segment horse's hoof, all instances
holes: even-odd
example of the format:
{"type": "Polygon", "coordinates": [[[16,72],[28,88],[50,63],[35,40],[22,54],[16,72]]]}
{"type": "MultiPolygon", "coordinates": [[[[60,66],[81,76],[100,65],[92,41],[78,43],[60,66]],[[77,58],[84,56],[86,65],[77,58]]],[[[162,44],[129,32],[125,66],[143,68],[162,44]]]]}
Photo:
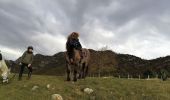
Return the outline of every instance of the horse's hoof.
{"type": "Polygon", "coordinates": [[[78,79],[81,79],[81,77],[78,77],[78,79]]]}
{"type": "Polygon", "coordinates": [[[77,82],[77,79],[72,80],[75,82],[77,82]]]}
{"type": "Polygon", "coordinates": [[[68,81],[72,81],[69,79],[65,80],[68,81]]]}

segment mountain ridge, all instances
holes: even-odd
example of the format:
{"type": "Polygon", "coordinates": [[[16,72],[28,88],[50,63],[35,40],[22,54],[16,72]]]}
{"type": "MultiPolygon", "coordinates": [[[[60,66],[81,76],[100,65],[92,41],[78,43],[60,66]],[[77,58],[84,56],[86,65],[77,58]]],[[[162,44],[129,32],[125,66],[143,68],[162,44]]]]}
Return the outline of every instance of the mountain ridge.
{"type": "MultiPolygon", "coordinates": [[[[169,73],[170,71],[170,56],[161,57],[149,60],[143,59],[134,55],[126,54],[115,53],[114,51],[110,50],[101,51],[97,51],[92,49],[89,49],[89,50],[91,54],[91,58],[89,70],[89,74],[102,75],[100,76],[110,75],[117,76],[121,75],[123,77],[127,77],[127,75],[132,75],[133,77],[137,77],[140,75],[144,78],[148,76],[146,75],[150,75],[152,77],[156,77],[154,76],[159,75],[161,70],[163,69],[168,71],[169,73]]],[[[33,65],[32,65],[35,74],[50,75],[65,75],[65,63],[64,52],[59,52],[51,56],[46,55],[38,54],[35,55],[33,65]]],[[[14,63],[13,66],[15,70],[15,72],[19,70],[17,66],[19,66],[17,64],[19,63],[19,59],[13,62],[14,63]]]]}

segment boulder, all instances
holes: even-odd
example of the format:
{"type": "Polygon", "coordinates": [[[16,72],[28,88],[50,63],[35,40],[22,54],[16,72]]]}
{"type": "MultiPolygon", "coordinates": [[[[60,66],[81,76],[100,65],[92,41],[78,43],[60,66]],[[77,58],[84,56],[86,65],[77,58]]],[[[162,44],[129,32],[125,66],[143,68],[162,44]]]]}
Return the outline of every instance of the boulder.
{"type": "Polygon", "coordinates": [[[62,96],[59,94],[53,94],[52,96],[52,100],[63,100],[62,96]]]}
{"type": "Polygon", "coordinates": [[[40,87],[38,86],[32,86],[34,87],[30,90],[34,91],[38,89],[40,87]]]}
{"type": "Polygon", "coordinates": [[[84,91],[85,93],[90,94],[94,92],[94,90],[89,88],[85,88],[84,91]]]}
{"type": "Polygon", "coordinates": [[[47,89],[50,89],[51,85],[49,84],[47,84],[46,88],[47,86],[47,89]]]}

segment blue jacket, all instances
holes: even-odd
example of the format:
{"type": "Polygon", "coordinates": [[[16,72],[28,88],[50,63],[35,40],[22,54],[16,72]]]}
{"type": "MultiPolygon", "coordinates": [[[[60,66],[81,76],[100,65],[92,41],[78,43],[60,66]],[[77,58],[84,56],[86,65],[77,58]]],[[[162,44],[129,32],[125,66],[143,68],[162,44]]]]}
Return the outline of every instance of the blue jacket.
{"type": "Polygon", "coordinates": [[[82,49],[82,45],[80,44],[79,39],[74,39],[72,40],[67,43],[68,47],[78,49],[78,50],[82,49]]]}

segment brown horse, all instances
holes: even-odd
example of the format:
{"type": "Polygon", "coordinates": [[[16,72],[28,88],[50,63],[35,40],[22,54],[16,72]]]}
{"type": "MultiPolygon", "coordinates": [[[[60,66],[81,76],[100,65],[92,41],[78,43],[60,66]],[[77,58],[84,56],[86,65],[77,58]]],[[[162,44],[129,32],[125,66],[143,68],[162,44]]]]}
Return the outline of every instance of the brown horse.
{"type": "Polygon", "coordinates": [[[82,49],[82,56],[84,57],[81,57],[80,51],[75,49],[73,50],[74,52],[73,63],[70,63],[70,62],[67,52],[65,54],[66,60],[67,76],[67,81],[71,81],[71,76],[73,76],[73,79],[72,80],[76,82],[78,77],[79,79],[84,78],[87,76],[89,63],[90,57],[90,53],[88,49],[82,49]]]}

